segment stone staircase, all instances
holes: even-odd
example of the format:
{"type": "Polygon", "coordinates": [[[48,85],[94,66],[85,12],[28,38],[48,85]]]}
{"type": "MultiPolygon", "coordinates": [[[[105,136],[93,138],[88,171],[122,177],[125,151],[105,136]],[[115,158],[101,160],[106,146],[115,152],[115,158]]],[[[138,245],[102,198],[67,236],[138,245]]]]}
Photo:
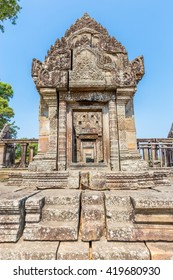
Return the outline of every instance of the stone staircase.
{"type": "Polygon", "coordinates": [[[126,192],[126,195],[119,196],[118,192],[112,191],[111,194],[105,191],[106,218],[106,225],[107,241],[129,241],[133,242],[140,241],[173,241],[173,202],[172,198],[168,195],[164,194],[154,191],[149,191],[145,190],[140,192],[126,192]]]}
{"type": "Polygon", "coordinates": [[[133,212],[133,208],[131,202],[130,196],[128,195],[118,195],[118,193],[111,192],[105,192],[105,198],[106,218],[106,230],[107,240],[117,240],[117,241],[125,238],[123,229],[125,228],[126,233],[127,235],[129,231],[133,224],[134,215],[133,212]]]}
{"type": "Polygon", "coordinates": [[[100,238],[104,235],[105,227],[105,214],[104,199],[104,195],[102,192],[84,191],[82,192],[81,205],[82,205],[81,212],[81,239],[84,241],[100,240],[100,238]]]}
{"type": "Polygon", "coordinates": [[[63,190],[58,190],[58,192],[49,190],[41,193],[45,195],[45,205],[42,211],[42,217],[40,223],[27,223],[25,227],[24,234],[24,240],[33,241],[33,240],[42,241],[58,241],[77,240],[78,238],[79,219],[80,209],[80,191],[76,191],[70,190],[67,192],[63,190]]]}

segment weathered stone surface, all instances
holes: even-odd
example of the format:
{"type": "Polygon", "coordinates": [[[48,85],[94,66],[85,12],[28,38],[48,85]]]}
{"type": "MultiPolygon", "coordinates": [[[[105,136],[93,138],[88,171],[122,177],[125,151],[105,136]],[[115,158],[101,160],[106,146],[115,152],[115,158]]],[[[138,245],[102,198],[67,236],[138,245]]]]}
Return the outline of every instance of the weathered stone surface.
{"type": "Polygon", "coordinates": [[[7,215],[9,214],[3,215],[1,213],[0,218],[0,224],[4,224],[7,223],[5,224],[17,223],[17,225],[20,221],[20,217],[19,215],[15,215],[14,213],[10,215],[7,215]]]}
{"type": "Polygon", "coordinates": [[[70,208],[66,205],[58,205],[55,207],[54,205],[48,206],[46,205],[43,210],[42,215],[42,220],[61,221],[78,221],[79,219],[79,207],[78,207],[71,205],[70,204],[70,208]]]}
{"type": "Polygon", "coordinates": [[[80,172],[80,188],[84,190],[87,189],[89,189],[90,183],[89,176],[89,172],[80,172]]]}
{"type": "MultiPolygon", "coordinates": [[[[166,185],[164,186],[170,185],[170,184],[169,180],[165,178],[165,174],[161,173],[157,174],[156,173],[151,171],[150,172],[142,171],[144,172],[139,171],[133,172],[135,171],[131,172],[107,172],[106,177],[106,188],[109,189],[121,189],[119,190],[126,189],[137,189],[152,188],[158,185],[158,179],[160,185],[166,185]]],[[[133,165],[132,161],[131,164],[133,165]]]]}
{"type": "Polygon", "coordinates": [[[86,192],[82,192],[82,197],[81,224],[81,228],[82,240],[84,241],[99,240],[104,233],[105,229],[105,216],[104,201],[104,197],[103,193],[94,191],[84,191],[86,192]]]}
{"type": "Polygon", "coordinates": [[[159,241],[173,241],[173,226],[171,225],[155,225],[145,224],[139,225],[141,224],[136,225],[131,223],[127,223],[123,224],[124,223],[119,223],[115,224],[115,222],[107,222],[107,240],[114,241],[154,241],[152,240],[159,241]]]}
{"type": "Polygon", "coordinates": [[[44,201],[45,205],[42,210],[42,217],[41,222],[33,224],[34,223],[27,223],[24,232],[24,240],[38,240],[55,241],[77,240],[78,236],[79,218],[80,191],[69,190],[68,194],[65,190],[46,190],[41,192],[37,198],[44,197],[44,201]]]}
{"type": "Polygon", "coordinates": [[[147,242],[146,244],[149,250],[151,255],[151,259],[154,260],[173,260],[173,242],[147,242]]]}
{"type": "Polygon", "coordinates": [[[55,205],[53,204],[62,205],[79,205],[80,198],[81,192],[80,190],[64,190],[61,189],[57,190],[44,190],[43,194],[45,195],[45,204],[48,205],[55,205]]]}
{"type": "Polygon", "coordinates": [[[92,259],[95,260],[149,260],[150,258],[149,250],[147,248],[144,243],[132,242],[129,243],[125,242],[107,242],[106,240],[102,240],[99,242],[92,242],[92,259]]]}
{"type": "Polygon", "coordinates": [[[136,223],[160,223],[165,224],[169,223],[173,224],[173,212],[167,214],[163,214],[162,211],[159,210],[157,214],[151,213],[153,214],[147,214],[149,213],[143,214],[135,214],[135,218],[134,219],[136,223]]]}
{"type": "Polygon", "coordinates": [[[134,215],[133,214],[133,208],[131,202],[130,196],[128,194],[124,195],[126,194],[123,195],[123,192],[119,193],[112,191],[110,192],[105,192],[105,198],[106,218],[106,223],[109,224],[109,223],[114,221],[116,223],[123,222],[127,222],[132,221],[134,215]]]}
{"type": "Polygon", "coordinates": [[[89,189],[96,190],[105,190],[106,188],[106,175],[104,171],[93,171],[91,172],[90,173],[90,184],[89,189]]]}
{"type": "Polygon", "coordinates": [[[173,198],[168,195],[164,194],[156,194],[152,196],[145,196],[141,197],[137,194],[136,194],[132,196],[132,202],[135,209],[135,210],[142,209],[173,209],[173,198]]]}
{"type": "Polygon", "coordinates": [[[58,241],[73,240],[77,240],[78,236],[78,223],[74,222],[67,222],[69,223],[64,222],[50,221],[52,222],[45,221],[47,222],[41,222],[37,224],[32,224],[32,226],[31,227],[27,226],[27,228],[25,228],[23,236],[24,240],[29,240],[34,241],[32,240],[53,241],[58,241]]]}
{"type": "Polygon", "coordinates": [[[82,240],[85,241],[90,241],[101,240],[99,239],[103,236],[104,232],[104,229],[103,224],[99,223],[101,222],[95,221],[89,221],[91,220],[83,222],[82,223],[81,227],[82,235],[82,240]]]}
{"type": "Polygon", "coordinates": [[[56,258],[56,253],[58,246],[59,242],[26,242],[21,240],[14,244],[0,244],[0,260],[55,260],[56,258]]]}
{"type": "Polygon", "coordinates": [[[45,198],[43,194],[39,192],[37,193],[26,200],[25,205],[25,211],[26,213],[25,218],[25,222],[30,223],[39,222],[41,219],[42,213],[42,209],[45,203],[45,198]]]}
{"type": "Polygon", "coordinates": [[[0,215],[1,219],[0,226],[0,242],[15,242],[20,238],[23,233],[24,228],[25,224],[25,203],[28,197],[36,193],[34,191],[23,188],[23,189],[20,190],[2,194],[0,200],[0,215]],[[11,218],[14,217],[14,219],[11,218]]]}
{"type": "Polygon", "coordinates": [[[58,249],[57,256],[57,260],[88,260],[89,258],[89,244],[88,242],[84,242],[78,241],[76,242],[61,242],[59,247],[58,249]]]}

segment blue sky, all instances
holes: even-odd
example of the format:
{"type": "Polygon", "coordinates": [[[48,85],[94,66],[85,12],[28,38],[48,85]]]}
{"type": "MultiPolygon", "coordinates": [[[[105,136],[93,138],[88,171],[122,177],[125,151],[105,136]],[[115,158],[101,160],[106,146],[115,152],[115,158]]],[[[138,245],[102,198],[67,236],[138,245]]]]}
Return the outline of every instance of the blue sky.
{"type": "Polygon", "coordinates": [[[14,92],[14,96],[10,104],[13,108],[15,112],[15,122],[20,128],[18,133],[18,137],[38,138],[38,116],[39,96],[31,77],[31,67],[32,59],[36,58],[43,61],[47,51],[57,38],[61,38],[69,27],[80,17],[87,12],[107,29],[109,33],[122,43],[128,51],[129,59],[132,60],[139,55],[143,54],[145,65],[145,75],[139,84],[135,97],[135,110],[137,137],[167,137],[173,118],[172,114],[173,98],[173,91],[172,87],[173,77],[173,0],[72,0],[66,0],[62,1],[58,0],[29,0],[31,1],[21,0],[20,2],[22,9],[18,17],[17,24],[14,26],[7,22],[5,24],[5,33],[0,33],[0,80],[8,83],[12,85],[14,92]]]}

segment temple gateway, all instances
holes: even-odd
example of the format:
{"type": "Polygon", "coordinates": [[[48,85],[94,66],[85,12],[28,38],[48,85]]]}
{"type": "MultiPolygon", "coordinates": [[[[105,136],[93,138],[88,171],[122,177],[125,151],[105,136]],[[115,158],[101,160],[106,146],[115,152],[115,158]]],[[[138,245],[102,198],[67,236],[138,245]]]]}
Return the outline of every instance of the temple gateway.
{"type": "Polygon", "coordinates": [[[6,127],[0,134],[0,180],[6,172],[7,183],[0,181],[0,259],[91,260],[130,260],[173,259],[173,172],[171,167],[173,156],[173,143],[171,138],[163,139],[159,143],[156,139],[141,139],[137,146],[133,102],[133,98],[138,83],[144,74],[144,63],[142,55],[129,62],[126,49],[99,24],[86,13],[82,18],[78,19],[50,49],[44,63],[34,59],[32,66],[32,76],[40,96],[38,154],[34,157],[33,139],[28,140],[4,139],[6,132],[6,127]],[[11,172],[4,168],[5,149],[9,163],[10,151],[14,151],[16,143],[20,143],[22,154],[19,170],[12,168],[11,172]],[[29,145],[29,165],[26,169],[26,152],[29,145]],[[143,152],[142,160],[139,151],[143,152]]]}
{"type": "Polygon", "coordinates": [[[140,159],[139,153],[136,146],[136,135],[133,106],[133,97],[135,93],[137,84],[144,74],[144,64],[142,55],[129,62],[126,49],[99,24],[87,14],[78,20],[67,30],[64,37],[60,40],[58,39],[48,52],[48,54],[43,63],[35,59],[33,60],[32,71],[32,76],[40,96],[39,127],[39,153],[34,163],[30,166],[30,170],[44,171],[77,169],[84,168],[97,168],[104,167],[110,170],[120,171],[131,170],[138,170],[146,166],[140,159]]]}

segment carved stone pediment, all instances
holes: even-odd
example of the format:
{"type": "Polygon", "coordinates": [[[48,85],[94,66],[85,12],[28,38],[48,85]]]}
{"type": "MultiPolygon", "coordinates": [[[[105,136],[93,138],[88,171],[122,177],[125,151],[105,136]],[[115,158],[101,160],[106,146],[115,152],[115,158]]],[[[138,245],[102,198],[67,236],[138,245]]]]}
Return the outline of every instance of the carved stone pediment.
{"type": "Polygon", "coordinates": [[[85,14],[74,23],[61,39],[57,39],[55,43],[48,52],[48,54],[43,63],[38,60],[34,59],[32,67],[32,75],[38,89],[41,87],[54,87],[65,90],[72,89],[92,88],[100,90],[112,89],[114,90],[118,87],[134,87],[142,77],[144,73],[144,66],[143,57],[140,56],[130,62],[128,59],[127,53],[123,45],[113,37],[109,36],[108,31],[87,14],[85,14]]]}
{"type": "Polygon", "coordinates": [[[71,88],[83,86],[86,87],[90,87],[94,85],[100,86],[105,85],[105,77],[103,72],[97,65],[97,57],[93,51],[88,49],[82,49],[81,51],[77,53],[74,57],[74,61],[73,70],[70,71],[69,82],[69,87],[71,88]]]}

